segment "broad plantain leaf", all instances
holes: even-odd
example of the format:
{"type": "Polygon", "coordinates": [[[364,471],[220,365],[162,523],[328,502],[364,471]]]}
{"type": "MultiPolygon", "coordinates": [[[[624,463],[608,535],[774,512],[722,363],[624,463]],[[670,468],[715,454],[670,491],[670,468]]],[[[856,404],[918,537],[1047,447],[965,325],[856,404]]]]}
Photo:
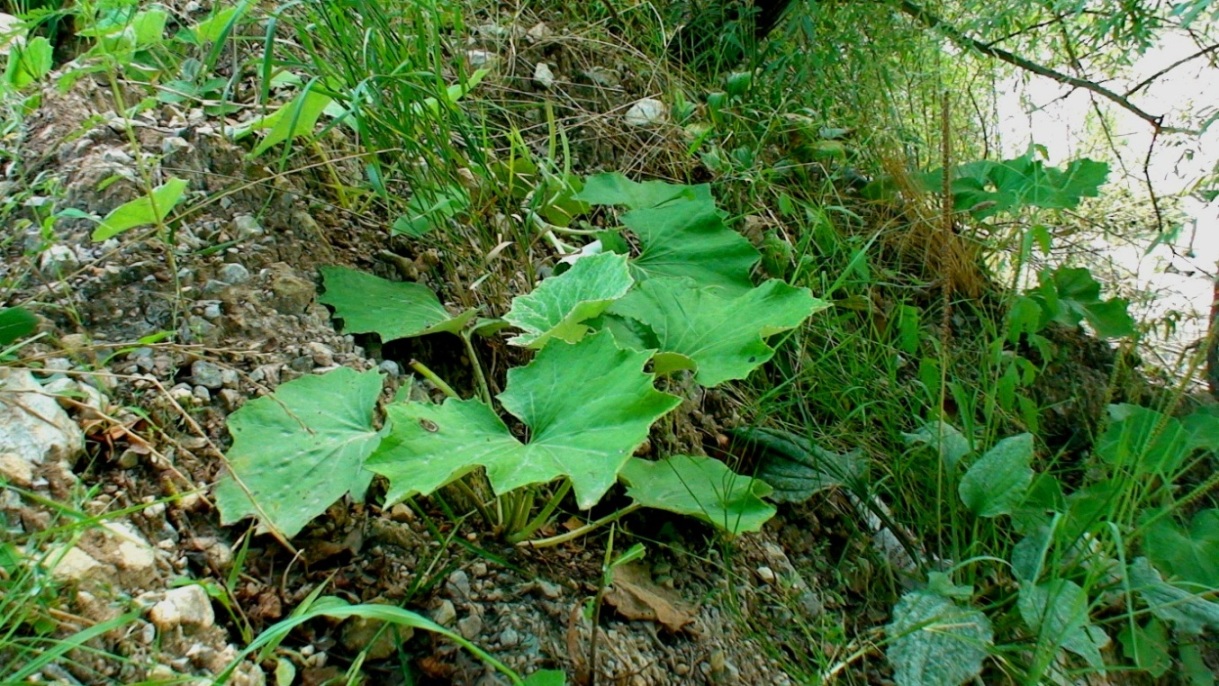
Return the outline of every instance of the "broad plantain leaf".
{"type": "Polygon", "coordinates": [[[652,339],[646,343],[664,353],[683,355],[697,365],[696,379],[700,384],[710,387],[731,379],[743,379],[753,370],[770,359],[775,351],[764,341],[765,337],[797,326],[813,313],[828,306],[824,301],[814,298],[807,289],[795,288],[776,280],[769,281],[758,287],[742,293],[726,292],[720,289],[703,287],[688,279],[663,278],[645,281],[610,308],[611,313],[641,322],[651,330],[652,339]]]}
{"type": "Polygon", "coordinates": [[[152,190],[150,194],[132,200],[112,210],[100,223],[90,237],[95,241],[104,241],[123,232],[136,227],[155,224],[163,220],[182,198],[189,183],[184,179],[172,178],[165,183],[152,190]]]}
{"type": "Polygon", "coordinates": [[[1144,625],[1137,623],[1128,624],[1119,635],[1118,639],[1122,646],[1124,655],[1133,661],[1135,665],[1146,671],[1153,677],[1158,678],[1164,675],[1172,665],[1172,658],[1169,650],[1170,644],[1166,625],[1161,621],[1153,617],[1144,625]]]}
{"type": "Polygon", "coordinates": [[[942,462],[950,469],[954,469],[961,459],[970,453],[973,449],[969,439],[953,426],[941,420],[934,420],[926,423],[916,431],[911,433],[903,432],[902,436],[907,445],[926,445],[936,450],[942,462]]]}
{"type": "Polygon", "coordinates": [[[586,509],[595,504],[615,482],[619,471],[647,436],[651,423],[681,403],[677,397],[655,391],[653,376],[642,371],[651,353],[619,350],[609,332],[600,332],[572,345],[556,342],[543,349],[530,365],[508,371],[507,389],[498,396],[504,408],[524,422],[529,431],[529,442],[521,443],[495,413],[480,401],[450,399],[440,406],[412,403],[391,405],[387,410],[394,428],[368,463],[368,468],[390,479],[387,501],[393,503],[414,494],[428,494],[482,465],[496,494],[565,476],[571,480],[579,507],[586,509]]]}
{"type": "Polygon", "coordinates": [[[1097,441],[1096,454],[1107,463],[1117,467],[1134,470],[1138,474],[1165,475],[1174,473],[1193,448],[1195,440],[1177,418],[1165,416],[1151,409],[1131,404],[1121,404],[1109,406],[1110,421],[1104,433],[1097,441]]]}
{"type": "Polygon", "coordinates": [[[304,377],[281,385],[272,396],[253,399],[232,415],[228,423],[234,442],[226,457],[229,472],[215,485],[215,497],[225,525],[251,515],[290,538],[347,492],[360,502],[374,474],[363,468],[364,462],[380,442],[382,434],[373,427],[373,415],[382,386],[380,374],[374,371],[362,373],[340,367],[324,375],[304,377]]]}
{"type": "Polygon", "coordinates": [[[1128,568],[1129,579],[1133,590],[1147,603],[1153,615],[1174,625],[1176,629],[1190,635],[1200,635],[1204,629],[1219,630],[1219,603],[1207,600],[1199,595],[1169,584],[1163,580],[1158,570],[1152,567],[1147,558],[1139,556],[1128,568]]]}
{"type": "Polygon", "coordinates": [[[579,341],[589,329],[583,322],[599,315],[615,301],[625,295],[634,282],[629,273],[626,257],[612,253],[603,253],[577,260],[572,267],[561,275],[546,279],[530,294],[514,298],[509,312],[503,318],[526,333],[510,338],[509,343],[534,348],[542,348],[552,337],[571,343],[579,341]]]}
{"type": "Polygon", "coordinates": [[[761,500],[772,491],[764,481],[733,473],[723,462],[703,456],[676,455],[657,461],[632,458],[621,471],[620,478],[628,484],[628,495],[643,506],[696,517],[732,534],[757,531],[775,514],[777,509],[761,500]]]}
{"type": "Polygon", "coordinates": [[[431,290],[417,283],[389,281],[361,271],[339,266],[326,266],[321,268],[326,292],[318,297],[318,301],[335,308],[335,316],[344,320],[343,331],[350,333],[376,333],[386,342],[398,339],[440,332],[458,333],[475,314],[475,310],[468,310],[455,317],[450,314],[431,290]]]}
{"type": "Polygon", "coordinates": [[[1167,518],[1163,518],[1148,528],[1144,537],[1144,550],[1155,566],[1176,581],[1187,582],[1208,589],[1219,589],[1219,509],[1212,508],[1195,513],[1188,531],[1183,529],[1167,518]]]}
{"type": "Polygon", "coordinates": [[[903,596],[894,609],[893,618],[885,630],[892,640],[886,654],[895,671],[894,680],[900,686],[956,686],[979,675],[989,647],[993,644],[993,631],[987,617],[975,609],[960,607],[945,597],[924,591],[914,591],[903,596]]]}
{"type": "Polygon", "coordinates": [[[1026,433],[1002,439],[973,464],[962,478],[958,490],[963,503],[979,516],[990,517],[1011,513],[1022,501],[1034,475],[1030,465],[1033,454],[1033,435],[1026,433]]]}
{"type": "Polygon", "coordinates": [[[713,203],[710,187],[706,185],[693,186],[672,184],[658,180],[639,182],[632,181],[619,172],[597,174],[585,180],[583,189],[574,195],[573,199],[596,205],[623,205],[632,210],[651,208],[679,199],[696,200],[713,203]]]}
{"type": "Polygon", "coordinates": [[[1109,644],[1109,638],[1103,630],[1091,625],[1088,614],[1089,604],[1087,594],[1076,584],[1066,579],[1055,579],[1043,584],[1022,584],[1019,591],[1017,605],[1023,621],[1038,635],[1039,650],[1056,652],[1059,647],[1081,656],[1093,667],[1100,670],[1104,664],[1099,650],[1109,644]]]}
{"type": "Polygon", "coordinates": [[[331,98],[315,90],[306,89],[274,112],[250,124],[248,130],[271,129],[257,147],[250,153],[250,157],[256,157],[277,144],[303,136],[312,135],[315,126],[322,113],[332,102],[331,98]]]}
{"type": "Polygon", "coordinates": [[[806,438],[785,431],[763,427],[743,427],[732,431],[733,435],[762,450],[757,476],[774,489],[768,498],[777,502],[803,502],[819,491],[854,482],[865,475],[868,464],[858,450],[840,454],[824,449],[806,438]]]}

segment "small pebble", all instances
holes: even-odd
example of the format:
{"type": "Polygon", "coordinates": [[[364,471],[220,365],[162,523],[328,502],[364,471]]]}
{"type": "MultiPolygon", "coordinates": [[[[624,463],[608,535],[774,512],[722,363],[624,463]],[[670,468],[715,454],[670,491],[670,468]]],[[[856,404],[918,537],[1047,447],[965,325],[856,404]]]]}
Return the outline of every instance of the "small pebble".
{"type": "Polygon", "coordinates": [[[226,263],[220,269],[218,273],[220,280],[233,285],[244,283],[250,279],[250,273],[247,268],[240,264],[236,263],[226,263]]]}
{"type": "Polygon", "coordinates": [[[210,389],[217,389],[222,387],[223,383],[223,378],[221,369],[216,365],[205,360],[198,360],[192,363],[191,369],[192,377],[195,384],[210,389]]]}

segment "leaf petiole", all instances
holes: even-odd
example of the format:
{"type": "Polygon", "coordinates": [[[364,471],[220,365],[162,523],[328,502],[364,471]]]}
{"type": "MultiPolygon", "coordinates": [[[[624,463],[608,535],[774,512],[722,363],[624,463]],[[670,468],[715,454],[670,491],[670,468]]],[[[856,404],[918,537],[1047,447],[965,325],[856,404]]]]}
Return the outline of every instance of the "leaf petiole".
{"type": "Polygon", "coordinates": [[[553,547],[581,537],[606,524],[611,523],[642,507],[638,502],[632,504],[606,516],[566,533],[542,539],[517,543],[517,545],[539,548],[553,547]]]}

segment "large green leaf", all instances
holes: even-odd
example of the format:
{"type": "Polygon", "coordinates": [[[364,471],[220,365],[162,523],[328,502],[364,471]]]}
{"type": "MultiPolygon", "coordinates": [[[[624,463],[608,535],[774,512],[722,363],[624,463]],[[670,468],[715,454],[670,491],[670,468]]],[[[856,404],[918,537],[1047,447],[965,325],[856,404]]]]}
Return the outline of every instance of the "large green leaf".
{"type": "Polygon", "coordinates": [[[376,333],[385,341],[441,332],[458,333],[475,314],[475,310],[468,310],[455,317],[450,314],[431,290],[417,283],[389,281],[361,271],[339,266],[326,266],[321,268],[326,292],[318,297],[319,302],[335,307],[335,316],[344,320],[343,330],[349,333],[376,333]]]}
{"type": "Polygon", "coordinates": [[[1172,475],[1191,451],[1196,440],[1175,417],[1167,417],[1156,411],[1132,404],[1122,404],[1109,406],[1110,421],[1104,433],[1097,441],[1096,453],[1108,464],[1140,474],[1163,475],[1172,475]]]}
{"type": "Polygon", "coordinates": [[[37,317],[23,307],[6,307],[0,309],[0,346],[6,346],[14,342],[18,339],[29,335],[36,331],[38,323],[37,317]]]}
{"type": "Polygon", "coordinates": [[[1091,625],[1088,614],[1089,604],[1087,595],[1078,585],[1066,579],[1055,579],[1043,584],[1022,584],[1018,593],[1017,605],[1023,621],[1038,635],[1039,650],[1056,652],[1058,648],[1063,648],[1084,658],[1092,667],[1099,669],[1104,665],[1100,651],[1110,640],[1103,630],[1091,625]]]}
{"type": "Polygon", "coordinates": [[[1175,580],[1192,583],[1207,589],[1219,589],[1219,509],[1206,509],[1195,514],[1188,530],[1184,530],[1166,517],[1148,528],[1144,537],[1144,550],[1156,566],[1175,580]]]}
{"type": "Polygon", "coordinates": [[[628,270],[626,256],[604,253],[579,259],[569,270],[560,275],[546,279],[530,294],[514,298],[509,312],[503,318],[525,332],[510,339],[510,343],[540,349],[553,337],[572,343],[581,339],[589,329],[583,322],[599,315],[615,301],[625,295],[634,282],[628,270]]]}
{"type": "Polygon", "coordinates": [[[171,178],[165,183],[152,190],[150,194],[134,199],[112,210],[100,223],[91,236],[93,241],[104,241],[123,232],[136,227],[154,224],[162,221],[182,198],[189,184],[185,179],[171,178]]]}
{"type": "Polygon", "coordinates": [[[1191,635],[1201,634],[1204,629],[1219,630],[1219,603],[1209,601],[1200,596],[1167,583],[1145,557],[1138,557],[1128,568],[1129,579],[1133,589],[1148,605],[1153,615],[1163,620],[1173,623],[1178,630],[1191,635]]]}
{"type": "Polygon", "coordinates": [[[225,525],[251,515],[290,538],[348,492],[359,502],[374,475],[362,466],[382,438],[373,425],[374,410],[382,387],[381,376],[375,371],[361,373],[342,367],[323,375],[303,377],[280,386],[272,396],[253,399],[232,415],[228,423],[234,442],[226,457],[229,472],[215,486],[215,497],[225,525]]]}
{"type": "Polygon", "coordinates": [[[713,202],[700,199],[692,200],[681,199],[656,208],[633,210],[622,217],[623,224],[638,236],[641,246],[640,254],[630,262],[637,280],[664,277],[691,277],[697,284],[741,291],[751,288],[750,271],[761,255],[749,241],[727,227],[713,202]]]}
{"type": "Polygon", "coordinates": [[[632,181],[619,172],[596,174],[585,180],[583,189],[574,195],[574,199],[597,205],[623,205],[633,210],[651,208],[679,199],[713,202],[709,185],[692,186],[673,184],[658,180],[639,182],[632,181]]]}
{"type": "Polygon", "coordinates": [[[676,455],[657,461],[632,458],[621,471],[620,478],[628,484],[628,495],[643,506],[696,517],[732,534],[759,530],[775,513],[777,509],[761,500],[772,491],[764,481],[734,473],[721,461],[702,456],[676,455]]]}
{"type": "Polygon", "coordinates": [[[885,630],[892,640],[886,654],[895,669],[894,680],[900,686],[956,686],[979,675],[989,648],[993,643],[993,630],[987,617],[975,609],[960,607],[945,597],[924,591],[914,591],[903,596],[894,609],[893,618],[885,630]]]}
{"type": "Polygon", "coordinates": [[[924,423],[917,431],[910,433],[902,432],[903,440],[908,445],[925,445],[936,450],[942,462],[951,470],[955,468],[959,461],[973,450],[970,440],[952,425],[941,420],[935,420],[924,423]]]}
{"type": "MultiPolygon", "coordinates": [[[[1002,212],[1015,211],[1025,207],[1038,207],[1052,209],[1070,209],[1076,207],[1084,197],[1096,197],[1109,172],[1108,164],[1084,158],[1072,161],[1065,169],[1048,167],[1031,152],[1018,158],[999,161],[983,160],[962,165],[952,170],[951,190],[953,194],[955,208],[961,211],[971,211],[976,218],[986,218],[1002,212]]],[[[921,179],[929,191],[942,189],[943,169],[924,175],[921,179]]]]}
{"type": "Polygon", "coordinates": [[[1015,507],[1021,503],[1032,481],[1034,473],[1030,465],[1034,450],[1032,434],[1026,433],[1001,440],[969,468],[959,484],[959,494],[963,502],[979,516],[990,517],[1011,513],[1015,507]]]}
{"type": "Polygon", "coordinates": [[[824,449],[805,437],[781,430],[762,427],[742,427],[732,431],[733,435],[761,451],[760,463],[756,475],[774,489],[768,496],[775,502],[803,502],[822,490],[855,483],[867,473],[867,462],[858,450],[840,454],[824,449]]]}
{"type": "Polygon", "coordinates": [[[602,331],[575,344],[555,343],[544,348],[529,366],[509,370],[507,390],[498,396],[504,408],[524,422],[529,432],[529,442],[520,442],[497,415],[480,401],[450,399],[440,406],[411,403],[391,405],[387,410],[394,428],[366,466],[391,481],[387,501],[394,502],[415,494],[427,494],[482,465],[496,494],[565,476],[571,480],[580,507],[587,509],[596,503],[615,482],[618,472],[647,436],[651,423],[681,403],[679,398],[654,390],[653,376],[642,371],[650,353],[618,350],[611,334],[602,331]]]}
{"type": "MultiPolygon", "coordinates": [[[[770,359],[775,351],[764,341],[765,337],[797,326],[813,313],[828,306],[826,302],[813,297],[807,289],[793,287],[774,279],[740,294],[702,286],[688,279],[664,278],[645,281],[611,307],[610,313],[639,321],[651,329],[652,339],[647,344],[660,350],[662,354],[677,354],[693,362],[697,367],[696,379],[700,384],[710,387],[731,379],[743,379],[753,370],[770,359]]],[[[668,362],[658,356],[658,368],[668,362]]]]}

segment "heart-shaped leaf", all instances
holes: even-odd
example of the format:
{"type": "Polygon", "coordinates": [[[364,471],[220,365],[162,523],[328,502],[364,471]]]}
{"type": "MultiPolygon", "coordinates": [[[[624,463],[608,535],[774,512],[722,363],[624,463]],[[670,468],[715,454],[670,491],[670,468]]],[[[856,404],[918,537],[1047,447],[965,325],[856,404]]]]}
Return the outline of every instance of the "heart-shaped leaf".
{"type": "Polygon", "coordinates": [[[304,377],[281,385],[272,396],[253,399],[229,417],[229,425],[234,444],[225,457],[229,471],[215,486],[215,497],[225,525],[251,515],[290,538],[347,492],[360,502],[374,474],[364,469],[364,462],[381,440],[381,433],[373,427],[374,410],[382,387],[380,374],[375,371],[361,373],[340,367],[324,375],[304,377]]]}
{"type": "Polygon", "coordinates": [[[576,345],[555,342],[543,349],[529,366],[509,370],[507,389],[498,396],[504,408],[524,422],[530,434],[527,443],[517,439],[499,417],[481,401],[449,399],[441,406],[412,403],[390,405],[387,411],[394,428],[366,466],[390,480],[387,502],[394,502],[415,494],[427,494],[479,467],[484,467],[495,494],[561,477],[570,478],[579,506],[586,509],[595,504],[615,482],[618,472],[647,436],[651,423],[681,403],[677,397],[655,391],[652,376],[641,371],[651,353],[619,350],[608,331],[586,337],[576,345]]]}
{"type": "Polygon", "coordinates": [[[646,343],[664,353],[677,353],[693,361],[697,366],[696,380],[701,384],[710,387],[731,379],[743,379],[753,370],[770,359],[774,351],[763,338],[795,327],[816,311],[828,307],[828,303],[814,298],[807,289],[798,289],[776,280],[769,281],[758,287],[739,293],[701,286],[689,279],[658,278],[645,281],[610,308],[611,313],[641,322],[651,330],[654,338],[646,343]]]}
{"type": "Polygon", "coordinates": [[[569,270],[560,275],[546,279],[530,294],[513,299],[511,309],[503,318],[525,332],[510,339],[509,343],[540,349],[553,337],[571,343],[579,341],[589,329],[583,322],[599,315],[615,301],[625,295],[634,282],[629,273],[626,257],[612,253],[602,253],[577,260],[569,270]]]}

